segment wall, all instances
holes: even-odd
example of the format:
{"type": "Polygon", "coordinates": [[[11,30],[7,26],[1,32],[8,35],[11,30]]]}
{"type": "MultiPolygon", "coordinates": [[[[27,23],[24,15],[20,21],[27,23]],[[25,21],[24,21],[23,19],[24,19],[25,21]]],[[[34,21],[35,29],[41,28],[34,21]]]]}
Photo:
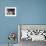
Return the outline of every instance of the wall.
{"type": "MultiPolygon", "coordinates": [[[[9,32],[16,32],[16,35],[18,31],[17,30],[17,24],[46,24],[46,0],[0,0],[0,44],[7,44],[8,42],[7,35],[8,37],[9,32]],[[17,8],[17,16],[15,17],[6,17],[5,14],[4,10],[6,6],[12,6],[13,8],[13,6],[17,8]]],[[[16,42],[17,44],[17,39],[16,42]]]]}

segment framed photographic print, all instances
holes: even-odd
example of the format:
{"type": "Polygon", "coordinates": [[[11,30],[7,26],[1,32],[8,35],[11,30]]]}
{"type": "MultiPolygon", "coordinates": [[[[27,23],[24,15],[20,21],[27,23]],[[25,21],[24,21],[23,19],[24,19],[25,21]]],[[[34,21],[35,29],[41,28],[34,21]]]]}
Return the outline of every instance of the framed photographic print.
{"type": "Polygon", "coordinates": [[[16,16],[16,7],[5,7],[5,16],[16,16]]]}
{"type": "Polygon", "coordinates": [[[46,41],[46,25],[44,24],[19,24],[18,27],[18,42],[21,42],[23,40],[24,41],[25,40],[38,41],[46,41]]]}

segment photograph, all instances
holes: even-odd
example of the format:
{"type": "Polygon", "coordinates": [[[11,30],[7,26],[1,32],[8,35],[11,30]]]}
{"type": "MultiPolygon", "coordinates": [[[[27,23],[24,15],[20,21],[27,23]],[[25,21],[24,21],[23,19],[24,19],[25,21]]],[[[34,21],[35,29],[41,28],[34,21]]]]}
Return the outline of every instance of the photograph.
{"type": "Polygon", "coordinates": [[[5,16],[16,16],[16,7],[5,7],[5,16]]]}
{"type": "Polygon", "coordinates": [[[38,25],[34,24],[36,25],[32,24],[18,24],[18,40],[20,44],[20,46],[25,46],[26,45],[30,46],[35,43],[36,43],[36,44],[40,42],[41,44],[41,42],[45,42],[46,40],[46,25],[42,25],[36,24],[38,25]]]}

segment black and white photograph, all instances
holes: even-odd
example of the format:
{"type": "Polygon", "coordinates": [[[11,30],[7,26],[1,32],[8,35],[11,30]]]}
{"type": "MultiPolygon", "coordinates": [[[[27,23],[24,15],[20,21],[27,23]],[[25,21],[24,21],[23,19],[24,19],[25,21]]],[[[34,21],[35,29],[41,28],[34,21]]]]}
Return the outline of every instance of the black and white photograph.
{"type": "Polygon", "coordinates": [[[18,40],[20,44],[20,46],[31,46],[33,43],[33,45],[36,44],[36,46],[39,42],[39,46],[41,42],[42,43],[46,41],[46,25],[37,25],[25,24],[21,24],[19,25],[18,26],[18,40]]]}

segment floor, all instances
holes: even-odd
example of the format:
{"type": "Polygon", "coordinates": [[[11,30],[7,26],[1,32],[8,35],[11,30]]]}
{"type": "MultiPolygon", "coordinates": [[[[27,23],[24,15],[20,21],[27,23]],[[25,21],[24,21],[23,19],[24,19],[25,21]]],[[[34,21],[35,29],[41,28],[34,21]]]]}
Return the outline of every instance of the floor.
{"type": "MultiPolygon", "coordinates": [[[[8,44],[0,44],[0,46],[8,46],[8,44]]],[[[12,46],[18,46],[18,44],[13,44],[15,45],[9,45],[12,46]]]]}
{"type": "Polygon", "coordinates": [[[46,42],[44,41],[35,41],[27,40],[29,41],[21,40],[20,45],[21,46],[46,46],[46,42]]]}
{"type": "MultiPolygon", "coordinates": [[[[46,42],[44,41],[34,41],[32,42],[31,40],[25,41],[26,40],[21,40],[19,44],[15,44],[12,46],[46,46],[46,42]]],[[[0,46],[9,46],[6,44],[0,44],[0,46]]],[[[11,46],[11,45],[10,44],[10,46],[11,46]]]]}

